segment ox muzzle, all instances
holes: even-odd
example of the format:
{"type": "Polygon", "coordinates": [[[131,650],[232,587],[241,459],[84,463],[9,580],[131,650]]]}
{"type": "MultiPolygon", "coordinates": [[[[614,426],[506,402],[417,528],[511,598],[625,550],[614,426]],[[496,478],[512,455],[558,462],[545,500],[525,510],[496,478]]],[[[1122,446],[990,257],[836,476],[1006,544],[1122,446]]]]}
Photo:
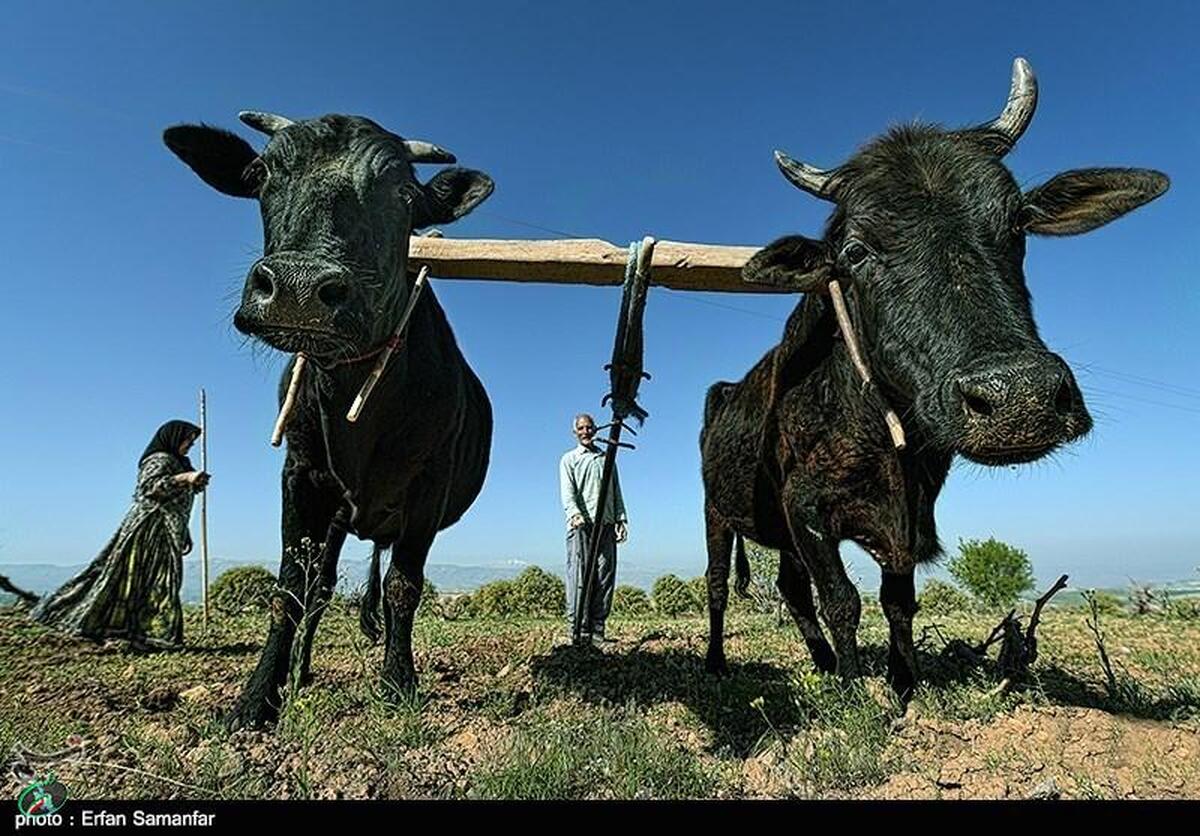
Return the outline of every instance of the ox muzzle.
{"type": "Polygon", "coordinates": [[[989,357],[954,375],[947,385],[947,398],[958,429],[958,451],[969,459],[985,464],[1012,464],[1036,460],[1061,445],[1085,435],[1093,425],[1082,395],[1069,366],[1058,356],[1049,352],[1020,352],[989,357]]]}
{"type": "Polygon", "coordinates": [[[333,261],[301,253],[285,252],[262,257],[250,270],[244,287],[241,304],[233,322],[239,331],[256,336],[293,330],[316,333],[336,334],[335,320],[351,301],[352,287],[350,273],[341,265],[333,261]]]}

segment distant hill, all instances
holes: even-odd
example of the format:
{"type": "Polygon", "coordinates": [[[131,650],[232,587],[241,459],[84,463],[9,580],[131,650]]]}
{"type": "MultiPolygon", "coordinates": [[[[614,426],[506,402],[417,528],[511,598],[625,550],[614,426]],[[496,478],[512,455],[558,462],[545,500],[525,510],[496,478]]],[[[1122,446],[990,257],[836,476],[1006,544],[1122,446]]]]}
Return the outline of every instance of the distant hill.
{"type": "MultiPolygon", "coordinates": [[[[441,592],[470,592],[491,581],[514,578],[531,563],[515,559],[490,564],[468,565],[434,563],[426,564],[426,575],[441,592]]],[[[0,573],[4,574],[17,586],[40,595],[53,591],[84,568],[86,564],[63,566],[47,564],[0,564],[0,573]]],[[[691,571],[677,567],[648,567],[618,562],[618,583],[637,586],[649,591],[657,577],[673,572],[685,578],[701,574],[702,568],[698,566],[691,571]]],[[[344,556],[339,562],[339,589],[350,590],[364,583],[370,559],[344,556]]],[[[190,555],[184,562],[183,600],[190,603],[199,602],[201,598],[200,566],[198,560],[190,555]]],[[[216,558],[210,562],[210,583],[231,567],[261,564],[274,572],[279,568],[277,562],[216,558]]],[[[548,571],[562,575],[564,566],[541,566],[548,571]]],[[[5,599],[0,592],[0,603],[9,603],[5,599]]]]}

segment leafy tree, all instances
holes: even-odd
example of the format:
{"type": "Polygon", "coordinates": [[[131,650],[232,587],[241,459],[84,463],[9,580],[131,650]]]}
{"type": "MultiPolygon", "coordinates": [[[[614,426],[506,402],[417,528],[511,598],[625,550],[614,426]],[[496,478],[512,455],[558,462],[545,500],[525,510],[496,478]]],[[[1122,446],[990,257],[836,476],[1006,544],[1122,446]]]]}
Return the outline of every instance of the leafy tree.
{"type": "Polygon", "coordinates": [[[514,599],[513,604],[514,614],[525,616],[560,616],[566,611],[566,593],[565,584],[562,578],[537,566],[529,566],[521,572],[513,582],[514,599]]]}
{"type": "Polygon", "coordinates": [[[259,566],[243,566],[232,568],[222,573],[209,587],[209,604],[220,613],[231,614],[266,610],[269,606],[276,584],[275,576],[266,568],[259,566]]]}
{"type": "Polygon", "coordinates": [[[504,618],[514,615],[516,611],[517,597],[514,581],[510,580],[498,580],[482,585],[470,596],[469,613],[472,617],[493,618],[504,618]]]}
{"type": "Polygon", "coordinates": [[[959,546],[959,552],[950,562],[948,568],[953,577],[978,600],[987,606],[1000,608],[1013,606],[1021,594],[1033,589],[1034,585],[1031,562],[1025,552],[993,538],[986,540],[961,540],[959,546]]]}
{"type": "Polygon", "coordinates": [[[660,614],[669,617],[676,617],[701,612],[701,605],[687,583],[674,574],[668,574],[657,579],[654,583],[652,589],[652,600],[656,611],[660,614]]]}
{"type": "Polygon", "coordinates": [[[529,566],[515,579],[494,581],[483,585],[463,603],[455,606],[455,618],[459,614],[488,618],[562,616],[566,608],[566,595],[565,584],[561,578],[537,566],[529,566]]]}
{"type": "Polygon", "coordinates": [[[439,597],[439,593],[435,585],[428,577],[424,578],[422,596],[415,615],[419,618],[435,617],[441,615],[439,597]]]}
{"type": "Polygon", "coordinates": [[[647,615],[652,611],[652,607],[650,598],[646,591],[638,587],[630,585],[618,585],[614,591],[613,608],[614,613],[623,616],[629,616],[633,617],[647,615]]]}

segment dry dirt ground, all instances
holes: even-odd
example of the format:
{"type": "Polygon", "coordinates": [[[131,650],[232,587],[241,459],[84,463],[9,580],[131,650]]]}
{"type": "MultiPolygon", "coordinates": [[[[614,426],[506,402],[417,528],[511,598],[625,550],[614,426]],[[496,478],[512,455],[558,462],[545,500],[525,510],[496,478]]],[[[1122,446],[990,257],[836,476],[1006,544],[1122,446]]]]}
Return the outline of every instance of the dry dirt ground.
{"type": "MultiPolygon", "coordinates": [[[[262,615],[218,620],[205,634],[194,611],[188,613],[186,650],[139,656],[120,644],[82,644],[43,630],[15,608],[0,609],[0,752],[52,753],[78,734],[82,749],[44,761],[25,756],[37,772],[53,771],[77,798],[742,798],[775,797],[902,798],[1200,798],[1200,622],[1112,614],[1101,622],[1115,678],[1105,677],[1083,612],[1051,608],[1042,616],[1040,656],[1027,683],[999,693],[994,670],[963,668],[939,655],[945,637],[983,638],[997,619],[980,613],[918,619],[925,682],[905,713],[883,683],[886,625],[868,603],[860,636],[870,675],[855,686],[815,673],[794,628],[762,615],[736,615],[729,626],[730,676],[717,681],[703,671],[706,618],[614,620],[615,643],[598,652],[565,647],[558,621],[419,621],[415,641],[421,685],[413,698],[386,700],[375,684],[382,652],[359,636],[353,612],[336,604],[324,620],[314,656],[314,681],[292,693],[275,730],[226,732],[220,719],[255,663],[264,628],[262,615]]],[[[14,798],[21,785],[6,767],[0,792],[14,798]]]]}

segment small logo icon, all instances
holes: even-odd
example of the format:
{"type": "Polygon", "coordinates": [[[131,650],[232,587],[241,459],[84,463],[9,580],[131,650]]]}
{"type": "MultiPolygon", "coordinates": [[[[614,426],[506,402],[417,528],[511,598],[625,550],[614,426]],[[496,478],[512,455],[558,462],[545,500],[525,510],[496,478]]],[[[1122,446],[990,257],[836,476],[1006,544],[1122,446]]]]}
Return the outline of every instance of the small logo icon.
{"type": "Polygon", "coordinates": [[[36,816],[49,815],[58,811],[67,801],[67,791],[64,785],[57,780],[55,774],[51,773],[44,777],[35,779],[22,790],[17,799],[18,812],[25,816],[36,816]]]}

